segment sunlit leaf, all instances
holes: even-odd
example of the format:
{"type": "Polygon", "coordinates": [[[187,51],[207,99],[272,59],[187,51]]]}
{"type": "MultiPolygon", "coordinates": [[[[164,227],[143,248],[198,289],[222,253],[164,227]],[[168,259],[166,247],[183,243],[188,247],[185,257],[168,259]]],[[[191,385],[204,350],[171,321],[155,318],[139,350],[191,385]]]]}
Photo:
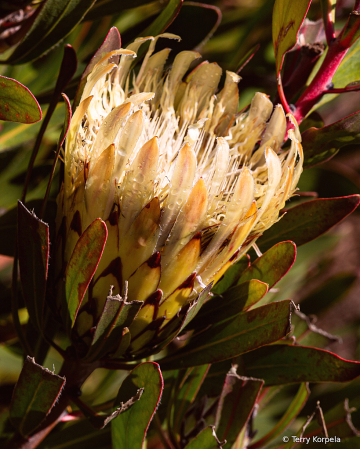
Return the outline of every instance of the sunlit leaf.
{"type": "Polygon", "coordinates": [[[276,65],[277,73],[279,73],[282,66],[285,53],[296,45],[298,32],[310,6],[311,0],[299,0],[295,2],[291,0],[276,0],[274,5],[272,23],[272,31],[273,43],[276,61],[276,65]]]}
{"type": "Polygon", "coordinates": [[[107,238],[107,229],[105,223],[100,219],[95,219],[89,226],[80,237],[76,244],[73,252],[67,265],[65,273],[65,292],[67,304],[67,309],[65,318],[68,328],[73,327],[74,323],[82,301],[90,282],[93,277],[103,252],[107,238]]]}
{"type": "Polygon", "coordinates": [[[158,364],[153,362],[146,362],[136,366],[122,384],[114,406],[119,406],[121,402],[125,403],[131,396],[135,396],[140,388],[144,389],[141,399],[134,404],[131,408],[122,413],[119,417],[112,421],[112,447],[115,449],[141,449],[150,423],[158,406],[161,396],[163,388],[163,380],[160,369],[158,364]]]}
{"type": "Polygon", "coordinates": [[[25,123],[29,124],[37,122],[42,119],[42,112],[39,104],[34,96],[29,89],[17,81],[13,79],[2,76],[0,76],[0,120],[25,123]]]}

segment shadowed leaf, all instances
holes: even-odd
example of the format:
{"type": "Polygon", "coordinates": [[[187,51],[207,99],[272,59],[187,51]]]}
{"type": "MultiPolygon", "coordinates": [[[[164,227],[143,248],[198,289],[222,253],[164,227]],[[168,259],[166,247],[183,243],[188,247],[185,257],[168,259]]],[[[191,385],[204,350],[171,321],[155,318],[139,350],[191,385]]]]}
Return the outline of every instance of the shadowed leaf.
{"type": "Polygon", "coordinates": [[[49,229],[48,225],[39,219],[32,213],[19,201],[18,204],[18,244],[19,256],[20,276],[23,294],[33,325],[38,328],[41,328],[48,271],[49,251],[49,229]]]}
{"type": "Polygon", "coordinates": [[[220,296],[216,296],[204,304],[199,313],[189,327],[193,328],[202,327],[227,319],[247,310],[261,299],[268,292],[268,285],[253,278],[252,280],[244,282],[239,285],[232,287],[220,296]]]}
{"type": "Polygon", "coordinates": [[[145,439],[146,433],[160,400],[163,388],[163,380],[160,369],[158,364],[153,362],[146,362],[136,366],[124,381],[120,388],[115,404],[117,407],[122,402],[126,402],[130,396],[135,396],[140,388],[144,389],[141,400],[137,402],[129,409],[122,413],[116,420],[112,421],[112,447],[115,449],[134,449],[141,448],[145,439]]]}
{"type": "Polygon", "coordinates": [[[304,150],[304,168],[308,168],[331,159],[343,146],[360,143],[360,110],[330,125],[320,128],[311,128],[302,133],[302,143],[304,150]]]}
{"type": "Polygon", "coordinates": [[[216,431],[219,439],[227,441],[223,448],[230,449],[236,440],[238,436],[250,417],[264,382],[259,379],[250,379],[238,376],[232,369],[226,376],[222,392],[220,396],[219,402],[216,414],[216,431]]]}
{"type": "Polygon", "coordinates": [[[212,290],[212,293],[221,294],[236,283],[240,277],[244,270],[246,270],[250,265],[250,256],[246,255],[228,269],[223,276],[217,283],[212,290]]]}
{"type": "Polygon", "coordinates": [[[162,360],[161,365],[162,369],[171,369],[184,368],[209,363],[213,363],[232,358],[245,352],[251,351],[262,346],[276,341],[282,338],[290,331],[289,326],[290,315],[293,306],[290,300],[275,302],[255,309],[218,323],[212,326],[208,329],[192,339],[189,344],[172,355],[162,360]]]}
{"type": "Polygon", "coordinates": [[[345,382],[353,379],[360,375],[360,362],[349,361],[341,358],[331,352],[311,347],[287,345],[280,345],[278,344],[259,349],[243,356],[244,366],[244,375],[255,377],[260,377],[265,380],[266,386],[303,382],[345,382]]]}
{"type": "Polygon", "coordinates": [[[257,244],[262,251],[266,251],[274,245],[280,240],[292,240],[298,246],[302,245],[320,236],[342,220],[356,209],[360,201],[360,195],[353,195],[344,197],[325,199],[317,199],[306,202],[287,210],[284,216],[257,240],[257,244]]]}
{"type": "Polygon", "coordinates": [[[86,291],[91,280],[95,272],[103,252],[107,238],[107,231],[106,224],[100,219],[95,219],[88,227],[80,237],[76,244],[73,252],[67,265],[65,275],[65,292],[67,304],[67,316],[65,317],[68,328],[73,327],[77,314],[86,291]]]}
{"type": "Polygon", "coordinates": [[[26,359],[18,381],[15,387],[10,410],[10,419],[12,423],[20,433],[21,435],[26,436],[33,432],[40,424],[53,407],[58,399],[65,384],[65,379],[57,375],[35,363],[34,358],[28,357],[26,359]]]}
{"type": "Polygon", "coordinates": [[[2,76],[0,76],[0,120],[25,123],[26,124],[36,123],[42,119],[42,112],[39,104],[34,96],[29,89],[17,81],[13,79],[2,76]]]}
{"type": "Polygon", "coordinates": [[[26,36],[16,48],[6,62],[9,64],[21,64],[32,61],[45,53],[69,34],[95,2],[95,0],[48,0],[40,7],[42,8],[35,20],[26,36]]]}

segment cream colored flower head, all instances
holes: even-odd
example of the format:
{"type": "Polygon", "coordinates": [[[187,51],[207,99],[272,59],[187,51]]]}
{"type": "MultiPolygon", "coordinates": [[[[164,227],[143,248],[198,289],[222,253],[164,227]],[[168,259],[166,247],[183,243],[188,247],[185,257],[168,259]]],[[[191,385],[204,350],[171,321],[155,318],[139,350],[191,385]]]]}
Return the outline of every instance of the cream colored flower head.
{"type": "Polygon", "coordinates": [[[241,77],[227,70],[223,89],[217,91],[223,70],[215,63],[201,62],[189,73],[189,68],[201,55],[195,51],[183,51],[176,56],[171,69],[164,69],[170,49],[154,52],[158,38],[180,39],[170,33],[158,36],[138,39],[127,48],[113,51],[102,58],[88,76],[81,100],[72,118],[65,149],[65,175],[63,189],[58,198],[60,215],[66,217],[66,239],[64,262],[68,261],[79,236],[93,220],[99,217],[106,222],[109,234],[103,255],[92,283],[91,295],[84,302],[77,319],[78,335],[85,335],[100,316],[110,285],[114,285],[113,294],[127,295],[127,301],[138,300],[144,304],[130,330],[135,349],[149,339],[151,333],[146,327],[148,323],[163,317],[163,326],[176,315],[183,305],[195,298],[203,286],[219,279],[228,267],[246,253],[260,235],[279,219],[279,211],[295,190],[302,168],[303,155],[298,127],[291,116],[292,128],[287,132],[292,144],[286,152],[281,150],[287,126],[283,109],[280,105],[274,106],[265,94],[256,93],[247,112],[238,114],[238,84],[241,77]],[[137,51],[147,40],[151,43],[137,75],[130,70],[137,51]],[[93,303],[91,310],[85,305],[90,299],[93,303]]]}

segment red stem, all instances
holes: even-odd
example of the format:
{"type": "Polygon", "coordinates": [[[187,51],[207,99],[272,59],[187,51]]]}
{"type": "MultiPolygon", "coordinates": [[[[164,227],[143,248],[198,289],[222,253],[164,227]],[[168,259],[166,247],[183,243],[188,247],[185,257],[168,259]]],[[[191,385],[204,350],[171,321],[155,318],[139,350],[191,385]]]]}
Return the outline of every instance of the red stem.
{"type": "Polygon", "coordinates": [[[306,115],[327,91],[331,84],[332,78],[349,49],[350,48],[344,48],[337,39],[337,40],[332,43],[329,48],[326,56],[318,72],[306,90],[296,103],[296,109],[293,115],[299,124],[300,124],[306,115]]]}

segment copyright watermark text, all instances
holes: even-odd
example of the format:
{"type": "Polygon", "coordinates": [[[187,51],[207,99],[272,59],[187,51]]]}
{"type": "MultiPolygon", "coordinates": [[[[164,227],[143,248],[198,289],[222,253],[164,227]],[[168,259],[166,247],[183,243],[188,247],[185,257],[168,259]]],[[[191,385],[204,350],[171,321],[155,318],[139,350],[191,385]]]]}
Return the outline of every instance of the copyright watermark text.
{"type": "Polygon", "coordinates": [[[301,437],[293,436],[287,437],[289,436],[284,436],[283,438],[283,442],[287,443],[291,440],[292,442],[297,443],[302,443],[309,444],[310,442],[315,443],[320,443],[325,444],[332,443],[341,442],[341,439],[338,437],[322,437],[318,436],[308,437],[301,437]]]}

